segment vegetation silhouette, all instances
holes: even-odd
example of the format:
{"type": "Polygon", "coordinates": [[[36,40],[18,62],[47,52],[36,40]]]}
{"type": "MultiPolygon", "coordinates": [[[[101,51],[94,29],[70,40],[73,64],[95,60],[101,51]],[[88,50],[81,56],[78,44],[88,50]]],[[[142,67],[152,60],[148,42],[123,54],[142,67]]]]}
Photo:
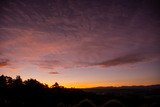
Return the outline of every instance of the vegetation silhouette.
{"type": "Polygon", "coordinates": [[[0,78],[0,107],[28,107],[32,106],[39,107],[88,107],[125,107],[137,107],[159,107],[160,101],[160,85],[144,87],[143,86],[135,87],[123,87],[115,88],[113,87],[103,88],[79,89],[73,88],[66,88],[60,85],[56,82],[50,87],[49,88],[47,84],[44,84],[40,82],[35,79],[28,79],[23,81],[21,77],[19,76],[18,76],[14,79],[8,76],[1,75],[0,78]],[[117,99],[115,100],[110,100],[112,99],[117,99]]]}
{"type": "Polygon", "coordinates": [[[160,107],[160,103],[154,103],[150,106],[153,107],[160,107]]]}
{"type": "Polygon", "coordinates": [[[107,102],[101,107],[126,107],[119,101],[115,100],[111,100],[107,102]]]}
{"type": "Polygon", "coordinates": [[[64,107],[66,106],[62,103],[60,103],[56,105],[58,106],[56,107],[64,107]]]}
{"type": "Polygon", "coordinates": [[[76,106],[79,107],[96,107],[94,103],[91,101],[87,99],[83,100],[76,106]]]}

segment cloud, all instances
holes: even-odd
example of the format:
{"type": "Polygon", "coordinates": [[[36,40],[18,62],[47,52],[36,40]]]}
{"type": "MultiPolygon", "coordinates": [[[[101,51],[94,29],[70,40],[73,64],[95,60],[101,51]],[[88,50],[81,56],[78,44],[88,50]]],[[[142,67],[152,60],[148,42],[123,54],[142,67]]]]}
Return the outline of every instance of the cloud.
{"type": "Polygon", "coordinates": [[[128,55],[124,56],[121,56],[114,59],[108,60],[100,63],[94,64],[99,66],[106,67],[115,66],[128,64],[132,64],[144,61],[145,59],[146,61],[146,58],[140,55],[128,55]]]}
{"type": "Polygon", "coordinates": [[[3,67],[8,66],[6,65],[10,65],[8,64],[9,60],[7,59],[0,59],[0,68],[3,67]]]}
{"type": "Polygon", "coordinates": [[[48,73],[50,74],[59,74],[59,72],[53,71],[51,72],[48,73]]]}
{"type": "Polygon", "coordinates": [[[154,51],[154,52],[143,53],[129,54],[121,56],[108,60],[97,63],[93,63],[89,65],[92,66],[97,66],[104,67],[119,66],[129,64],[133,64],[141,62],[146,62],[151,61],[160,60],[160,54],[157,50],[157,52],[154,51]]]}
{"type": "MultiPolygon", "coordinates": [[[[82,2],[78,0],[74,1],[57,1],[53,2],[52,0],[45,3],[43,3],[43,0],[38,0],[38,2],[34,3],[30,1],[23,0],[19,1],[10,2],[8,1],[0,6],[1,13],[0,22],[0,52],[8,58],[10,59],[10,63],[15,65],[24,64],[24,66],[30,63],[39,67],[49,69],[53,69],[59,67],[65,68],[82,67],[87,67],[93,64],[98,65],[109,66],[113,66],[127,64],[131,64],[139,62],[144,61],[146,57],[145,55],[151,51],[160,53],[159,49],[160,43],[159,28],[156,20],[160,18],[154,14],[155,12],[153,8],[149,4],[145,5],[142,4],[147,2],[140,3],[139,1],[133,2],[134,1],[119,2],[115,1],[111,2],[107,2],[104,0],[100,1],[96,0],[92,1],[84,1],[82,2]],[[138,55],[130,55],[130,53],[134,53],[136,52],[144,52],[144,54],[138,55]]],[[[3,67],[9,62],[2,64],[3,67]]]]}

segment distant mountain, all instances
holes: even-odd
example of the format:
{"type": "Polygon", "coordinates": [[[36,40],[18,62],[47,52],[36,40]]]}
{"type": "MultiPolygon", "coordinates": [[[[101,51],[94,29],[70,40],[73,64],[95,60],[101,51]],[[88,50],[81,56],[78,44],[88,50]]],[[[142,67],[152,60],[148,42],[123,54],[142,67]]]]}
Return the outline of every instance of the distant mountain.
{"type": "Polygon", "coordinates": [[[98,93],[96,94],[101,94],[116,93],[131,93],[135,92],[139,93],[143,92],[141,93],[157,92],[157,91],[160,92],[160,84],[156,84],[158,85],[154,85],[142,86],[128,86],[114,87],[100,87],[86,88],[83,89],[84,91],[98,93]]]}

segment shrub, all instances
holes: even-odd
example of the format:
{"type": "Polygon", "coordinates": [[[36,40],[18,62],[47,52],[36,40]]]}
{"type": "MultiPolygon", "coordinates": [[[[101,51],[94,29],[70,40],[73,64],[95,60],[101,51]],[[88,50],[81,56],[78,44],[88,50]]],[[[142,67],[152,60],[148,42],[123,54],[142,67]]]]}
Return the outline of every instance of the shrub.
{"type": "Polygon", "coordinates": [[[153,107],[160,107],[160,104],[158,103],[154,103],[150,106],[153,107]]]}
{"type": "Polygon", "coordinates": [[[59,107],[64,107],[66,106],[62,103],[60,103],[56,106],[59,107]]]}
{"type": "Polygon", "coordinates": [[[91,101],[87,99],[83,100],[76,106],[79,107],[96,107],[94,103],[91,101]]]}
{"type": "Polygon", "coordinates": [[[107,102],[101,107],[126,107],[119,101],[115,100],[111,100],[107,102]]]}

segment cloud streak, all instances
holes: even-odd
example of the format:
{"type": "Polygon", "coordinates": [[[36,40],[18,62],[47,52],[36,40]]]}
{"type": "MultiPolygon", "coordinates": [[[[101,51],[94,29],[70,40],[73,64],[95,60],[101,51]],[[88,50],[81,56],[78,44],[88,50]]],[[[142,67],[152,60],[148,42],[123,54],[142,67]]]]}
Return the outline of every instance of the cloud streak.
{"type": "Polygon", "coordinates": [[[9,60],[7,59],[0,59],[0,68],[3,67],[10,65],[8,64],[9,60]]]}
{"type": "Polygon", "coordinates": [[[59,74],[59,72],[53,71],[48,73],[52,75],[53,74],[59,74]]]}
{"type": "Polygon", "coordinates": [[[99,63],[91,64],[89,65],[93,66],[108,67],[115,66],[119,66],[129,64],[133,64],[141,62],[146,62],[154,60],[159,60],[160,58],[160,54],[158,53],[139,53],[135,54],[130,54],[122,56],[117,57],[113,59],[107,60],[99,63]]]}
{"type": "Polygon", "coordinates": [[[143,57],[138,55],[127,55],[125,56],[121,56],[117,58],[109,60],[99,63],[95,64],[96,65],[104,67],[116,66],[128,64],[132,64],[144,61],[146,58],[143,57]]]}

